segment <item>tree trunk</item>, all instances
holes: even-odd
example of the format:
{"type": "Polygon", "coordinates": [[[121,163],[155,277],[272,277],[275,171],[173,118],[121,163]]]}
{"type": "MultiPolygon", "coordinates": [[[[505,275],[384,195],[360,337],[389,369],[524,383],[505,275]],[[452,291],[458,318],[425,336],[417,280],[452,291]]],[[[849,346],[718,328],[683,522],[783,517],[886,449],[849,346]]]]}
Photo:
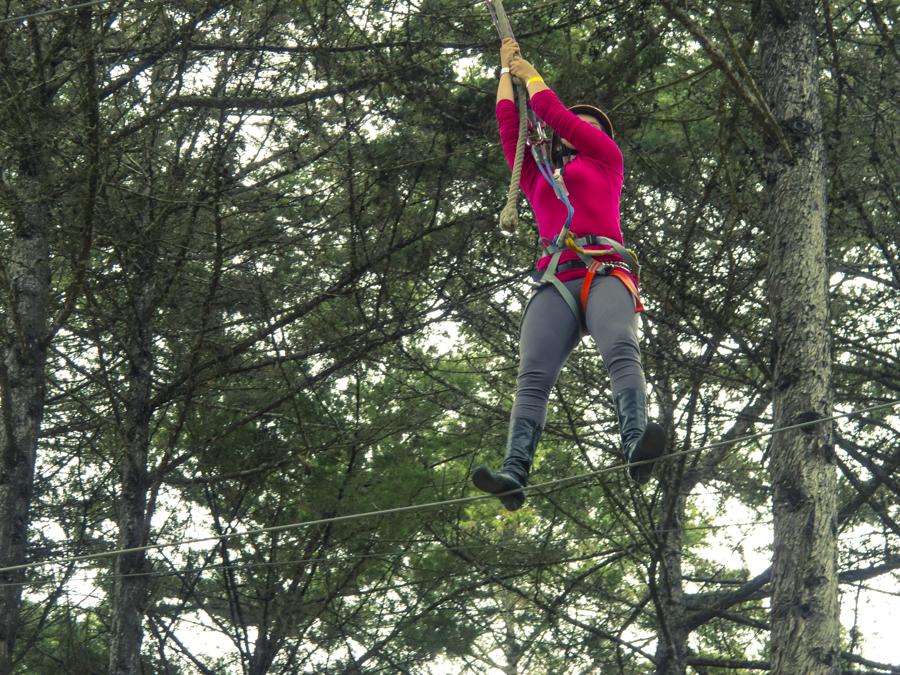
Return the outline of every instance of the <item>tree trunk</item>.
{"type": "MultiPolygon", "coordinates": [[[[762,3],[764,29],[760,41],[763,93],[777,122],[783,127],[792,156],[773,143],[766,155],[768,210],[771,244],[768,278],[774,346],[774,422],[779,427],[830,415],[832,406],[826,256],[825,164],[818,78],[816,34],[816,4],[810,0],[762,3]]],[[[771,654],[772,673],[786,675],[839,674],[839,617],[836,532],[836,482],[831,423],[821,423],[774,435],[771,448],[774,530],[771,654]]]]}
{"type": "Polygon", "coordinates": [[[659,622],[655,660],[656,664],[655,675],[685,675],[689,632],[686,622],[686,613],[683,585],[682,563],[685,496],[680,490],[682,470],[680,466],[664,489],[669,496],[666,500],[665,514],[660,524],[661,534],[657,565],[656,581],[652,589],[659,622]]]}
{"type": "Polygon", "coordinates": [[[251,656],[248,668],[248,675],[264,675],[268,673],[274,660],[277,655],[278,647],[270,638],[267,632],[260,630],[256,641],[254,650],[251,656]]]}
{"type": "MultiPolygon", "coordinates": [[[[0,566],[23,564],[29,523],[36,454],[45,401],[44,369],[48,334],[48,303],[50,284],[49,249],[49,230],[50,214],[43,177],[46,165],[43,154],[36,148],[28,148],[31,154],[21,162],[16,183],[18,203],[15,209],[14,235],[10,247],[10,257],[3,270],[6,283],[4,290],[2,361],[0,365],[0,413],[2,417],[0,436],[0,566]]],[[[22,587],[17,584],[25,579],[24,570],[0,574],[0,674],[12,673],[12,659],[19,619],[22,587]]]]}
{"type": "MultiPolygon", "coordinates": [[[[151,391],[153,372],[152,339],[152,321],[157,295],[154,280],[153,255],[140,256],[140,252],[148,253],[147,248],[136,245],[126,254],[133,259],[127,261],[126,270],[132,282],[132,314],[128,331],[128,348],[129,370],[127,375],[124,456],[121,460],[120,473],[121,484],[118,505],[119,547],[134,549],[148,544],[151,514],[148,509],[150,424],[152,416],[151,391]]],[[[146,611],[148,576],[140,576],[147,571],[146,552],[141,551],[118,556],[115,560],[112,600],[112,622],[109,675],[130,675],[141,671],[142,620],[146,611]]]]}

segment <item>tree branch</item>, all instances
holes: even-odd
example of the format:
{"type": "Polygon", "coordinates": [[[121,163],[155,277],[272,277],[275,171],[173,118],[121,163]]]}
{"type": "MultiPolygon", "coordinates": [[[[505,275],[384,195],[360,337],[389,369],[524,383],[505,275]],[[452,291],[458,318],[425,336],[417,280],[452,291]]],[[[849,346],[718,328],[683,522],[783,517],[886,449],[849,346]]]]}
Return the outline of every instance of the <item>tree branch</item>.
{"type": "Polygon", "coordinates": [[[669,0],[662,0],[662,3],[670,15],[681,23],[687,30],[700,44],[711,60],[724,75],[732,85],[736,93],[747,105],[761,126],[781,147],[788,159],[793,156],[786,139],[784,133],[764,99],[755,95],[751,89],[759,90],[754,81],[752,89],[743,83],[739,75],[730,66],[727,58],[686,11],[669,0]]]}
{"type": "Polygon", "coordinates": [[[366,78],[346,85],[342,84],[309,91],[298,94],[286,96],[259,95],[253,96],[202,96],[198,95],[172,97],[167,103],[168,111],[184,108],[210,108],[214,109],[265,110],[297,107],[318,99],[331,98],[336,95],[345,94],[360,90],[378,83],[378,78],[366,78]]]}

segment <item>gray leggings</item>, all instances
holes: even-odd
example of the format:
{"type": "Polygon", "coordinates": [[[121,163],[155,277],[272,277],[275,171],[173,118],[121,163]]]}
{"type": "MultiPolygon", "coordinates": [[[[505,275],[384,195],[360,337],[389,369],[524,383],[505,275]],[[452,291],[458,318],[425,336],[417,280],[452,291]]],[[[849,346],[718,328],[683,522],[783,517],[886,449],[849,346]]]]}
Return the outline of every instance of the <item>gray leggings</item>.
{"type": "MultiPolygon", "coordinates": [[[[544,425],[549,394],[567,358],[584,334],[572,311],[555,287],[549,284],[541,287],[528,305],[520,328],[520,361],[516,399],[510,417],[525,417],[544,425]]],[[[594,278],[587,303],[586,324],[610,376],[613,395],[624,389],[646,387],[641,363],[637,332],[637,319],[633,297],[621,281],[611,275],[594,278]]],[[[580,304],[581,278],[564,283],[580,304]]]]}

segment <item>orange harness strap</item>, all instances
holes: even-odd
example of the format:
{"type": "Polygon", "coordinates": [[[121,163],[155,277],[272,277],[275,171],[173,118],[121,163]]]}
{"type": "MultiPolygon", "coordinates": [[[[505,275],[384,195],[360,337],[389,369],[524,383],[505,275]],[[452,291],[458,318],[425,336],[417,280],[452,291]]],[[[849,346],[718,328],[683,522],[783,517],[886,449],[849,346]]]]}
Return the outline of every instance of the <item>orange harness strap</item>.
{"type": "MultiPolygon", "coordinates": [[[[581,297],[582,317],[586,317],[588,299],[592,282],[598,270],[605,265],[595,260],[588,266],[581,290],[581,297]]],[[[642,312],[644,308],[641,302],[639,292],[630,276],[620,268],[614,267],[609,273],[610,276],[614,276],[620,280],[630,292],[634,299],[636,313],[642,312]]]]}
{"type": "Polygon", "coordinates": [[[602,266],[598,261],[594,260],[588,267],[584,278],[581,291],[582,320],[586,315],[587,303],[592,282],[597,270],[602,266]]]}

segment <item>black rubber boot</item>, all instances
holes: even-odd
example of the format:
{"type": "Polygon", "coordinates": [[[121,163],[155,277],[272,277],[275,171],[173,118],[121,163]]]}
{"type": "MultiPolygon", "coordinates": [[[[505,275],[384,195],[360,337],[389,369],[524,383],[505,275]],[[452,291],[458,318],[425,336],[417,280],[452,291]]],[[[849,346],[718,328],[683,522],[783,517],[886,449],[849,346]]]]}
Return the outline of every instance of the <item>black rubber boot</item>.
{"type": "Polygon", "coordinates": [[[500,500],[506,509],[514,512],[525,504],[525,494],[520,490],[526,486],[536,447],[542,432],[542,427],[529,418],[511,418],[505,457],[501,470],[495,472],[484,466],[480,466],[475,469],[472,476],[475,486],[482,491],[493,494],[498,494],[516,490],[520,491],[500,496],[500,500]]]}
{"type": "MultiPolygon", "coordinates": [[[[613,399],[618,418],[625,460],[630,463],[657,459],[663,455],[666,441],[664,429],[656,422],[648,422],[646,392],[640,389],[627,389],[619,392],[613,399]]],[[[629,476],[639,484],[644,484],[650,479],[655,462],[649,462],[640,466],[629,466],[629,476]]]]}

